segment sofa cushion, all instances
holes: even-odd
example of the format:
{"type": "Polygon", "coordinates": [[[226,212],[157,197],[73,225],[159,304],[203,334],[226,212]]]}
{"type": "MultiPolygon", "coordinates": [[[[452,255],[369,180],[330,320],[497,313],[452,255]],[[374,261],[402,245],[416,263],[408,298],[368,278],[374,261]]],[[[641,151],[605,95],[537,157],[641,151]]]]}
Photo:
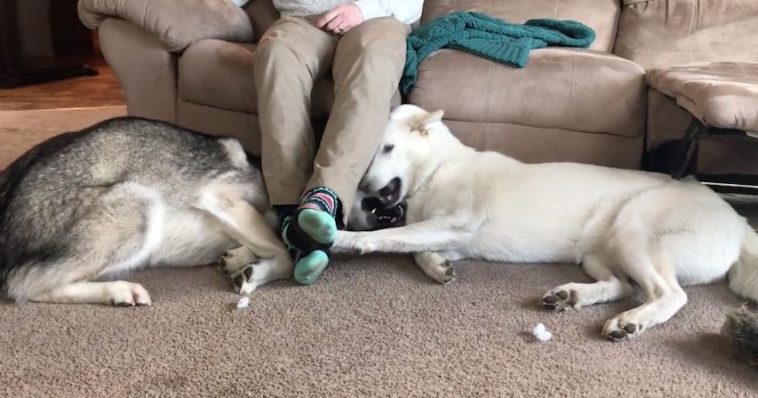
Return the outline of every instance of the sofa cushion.
{"type": "Polygon", "coordinates": [[[522,69],[514,68],[454,50],[441,50],[426,60],[419,69],[419,78],[409,98],[410,102],[430,110],[444,109],[446,120],[517,124],[526,126],[608,134],[629,137],[637,137],[644,133],[645,119],[645,88],[644,71],[636,64],[613,55],[587,50],[551,48],[533,51],[528,66],[522,69]]]}
{"type": "Polygon", "coordinates": [[[708,1],[696,0],[624,0],[624,6],[619,23],[619,30],[614,53],[622,57],[635,61],[647,69],[659,68],[697,62],[738,61],[758,62],[758,0],[712,0],[708,1]]]}
{"type": "Polygon", "coordinates": [[[79,16],[84,25],[92,29],[97,28],[107,17],[114,17],[126,20],[138,26],[160,40],[169,52],[180,52],[192,43],[204,39],[218,39],[244,42],[252,40],[253,34],[252,24],[244,10],[227,0],[185,0],[181,1],[169,0],[79,0],[78,5],[79,16]]]}
{"type": "MultiPolygon", "coordinates": [[[[178,71],[178,96],[187,102],[229,110],[257,114],[257,99],[253,69],[253,55],[255,47],[253,44],[245,44],[216,40],[202,40],[190,46],[179,59],[178,71]]],[[[312,98],[312,115],[316,117],[328,114],[333,100],[333,85],[330,79],[321,79],[314,87],[312,98]]]]}
{"type": "Polygon", "coordinates": [[[583,23],[594,29],[596,33],[596,39],[590,48],[596,50],[610,52],[613,46],[620,9],[619,0],[573,0],[569,2],[562,0],[499,1],[487,0],[429,0],[425,2],[421,23],[426,23],[435,18],[453,11],[478,11],[504,20],[513,23],[523,23],[530,19],[544,18],[563,19],[572,19],[583,23]]]}
{"type": "Polygon", "coordinates": [[[684,108],[707,125],[722,128],[730,128],[758,132],[758,63],[728,63],[724,62],[664,68],[649,71],[647,78],[649,85],[668,96],[676,99],[677,104],[684,108]]]}

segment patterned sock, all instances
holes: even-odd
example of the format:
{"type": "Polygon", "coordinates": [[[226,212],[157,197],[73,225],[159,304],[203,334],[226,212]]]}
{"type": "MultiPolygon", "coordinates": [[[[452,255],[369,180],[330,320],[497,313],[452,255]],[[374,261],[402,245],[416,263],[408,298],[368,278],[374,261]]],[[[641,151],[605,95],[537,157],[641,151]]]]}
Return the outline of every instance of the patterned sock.
{"type": "Polygon", "coordinates": [[[340,210],[341,204],[335,193],[326,187],[316,187],[303,195],[299,206],[291,205],[278,206],[276,210],[279,217],[281,236],[295,264],[293,277],[298,283],[306,285],[314,283],[321,275],[329,264],[329,248],[332,244],[336,235],[337,225],[335,217],[340,210]]]}
{"type": "Polygon", "coordinates": [[[299,283],[305,285],[309,285],[317,281],[328,265],[329,261],[329,256],[328,251],[319,250],[315,250],[305,255],[300,255],[296,260],[293,276],[294,280],[299,283]]]}
{"type": "Polygon", "coordinates": [[[306,253],[316,250],[326,251],[332,244],[336,236],[337,228],[337,223],[335,219],[340,203],[335,193],[326,187],[316,187],[303,195],[299,206],[288,216],[283,217],[281,225],[281,235],[284,243],[306,253]]]}
{"type": "Polygon", "coordinates": [[[321,211],[326,213],[334,219],[336,215],[339,204],[339,200],[336,194],[331,189],[322,186],[314,188],[304,194],[301,199],[299,209],[312,209],[321,211]]]}
{"type": "Polygon", "coordinates": [[[297,207],[297,205],[275,205],[274,208],[278,218],[280,235],[291,259],[296,263],[302,256],[302,251],[288,242],[285,238],[285,232],[288,225],[289,225],[292,214],[297,207]]]}

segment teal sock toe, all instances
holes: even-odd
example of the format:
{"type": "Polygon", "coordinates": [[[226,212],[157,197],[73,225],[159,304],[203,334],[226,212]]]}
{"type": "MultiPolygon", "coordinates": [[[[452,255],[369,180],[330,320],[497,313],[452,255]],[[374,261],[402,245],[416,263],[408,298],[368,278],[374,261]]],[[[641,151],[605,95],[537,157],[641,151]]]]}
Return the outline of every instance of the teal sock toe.
{"type": "Polygon", "coordinates": [[[337,228],[335,219],[328,212],[311,209],[302,209],[297,218],[298,225],[302,231],[306,233],[310,238],[322,244],[331,245],[335,240],[337,232],[337,228]]]}
{"type": "Polygon", "coordinates": [[[326,268],[329,262],[329,258],[325,252],[320,250],[316,250],[303,257],[296,263],[293,276],[296,281],[301,284],[308,285],[314,283],[320,276],[326,268]]]}

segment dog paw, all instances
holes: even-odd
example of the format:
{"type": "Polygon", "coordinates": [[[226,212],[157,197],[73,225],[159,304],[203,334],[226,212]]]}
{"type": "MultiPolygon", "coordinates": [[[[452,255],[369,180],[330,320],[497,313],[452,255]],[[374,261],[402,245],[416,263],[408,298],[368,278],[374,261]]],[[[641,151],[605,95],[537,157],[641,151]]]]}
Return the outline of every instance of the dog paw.
{"type": "Polygon", "coordinates": [[[234,286],[235,292],[242,294],[249,294],[253,292],[257,287],[254,277],[255,271],[255,264],[249,264],[235,275],[232,276],[232,282],[234,286]]]}
{"type": "Polygon", "coordinates": [[[456,275],[455,270],[451,263],[446,261],[446,262],[439,264],[434,265],[424,269],[425,273],[432,279],[437,282],[441,284],[448,284],[452,282],[456,279],[456,275]]]}
{"type": "Polygon", "coordinates": [[[562,312],[569,308],[574,308],[577,303],[577,293],[575,290],[559,287],[549,291],[542,296],[541,303],[542,307],[546,309],[558,312],[562,312]]]}
{"type": "Polygon", "coordinates": [[[618,342],[629,339],[633,339],[639,337],[645,328],[644,324],[636,315],[635,310],[630,310],[611,319],[606,322],[603,328],[603,336],[609,340],[614,342],[618,342]]]}
{"type": "Polygon", "coordinates": [[[139,284],[121,281],[117,281],[115,282],[111,282],[107,287],[107,294],[109,295],[110,303],[115,306],[131,307],[134,306],[148,306],[152,304],[150,296],[146,289],[139,284]]]}
{"type": "Polygon", "coordinates": [[[452,264],[446,259],[437,253],[429,252],[415,254],[415,261],[418,266],[428,277],[437,282],[443,284],[447,284],[453,282],[456,278],[455,270],[452,264]]]}
{"type": "Polygon", "coordinates": [[[233,278],[239,274],[250,264],[256,261],[256,257],[252,251],[248,248],[243,246],[226,252],[219,258],[218,263],[219,265],[225,273],[233,278]]]}
{"type": "Polygon", "coordinates": [[[446,262],[440,266],[440,278],[436,280],[443,284],[447,284],[453,282],[456,278],[456,274],[454,268],[450,262],[446,262]]]}
{"type": "Polygon", "coordinates": [[[261,259],[256,262],[248,264],[237,274],[231,277],[236,290],[239,294],[248,295],[261,286],[271,281],[287,277],[291,275],[292,266],[289,261],[289,257],[285,256],[286,260],[278,259],[261,259]]]}

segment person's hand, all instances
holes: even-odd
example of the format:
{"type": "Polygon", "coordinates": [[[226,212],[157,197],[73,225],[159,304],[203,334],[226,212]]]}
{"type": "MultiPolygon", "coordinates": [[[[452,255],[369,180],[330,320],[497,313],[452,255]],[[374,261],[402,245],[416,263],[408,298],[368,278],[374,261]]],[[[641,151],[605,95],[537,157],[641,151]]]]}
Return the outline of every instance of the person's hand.
{"type": "Polygon", "coordinates": [[[316,21],[316,26],[327,31],[337,34],[343,34],[352,28],[362,23],[364,20],[363,14],[359,7],[353,4],[344,4],[336,7],[326,13],[316,21]]]}

